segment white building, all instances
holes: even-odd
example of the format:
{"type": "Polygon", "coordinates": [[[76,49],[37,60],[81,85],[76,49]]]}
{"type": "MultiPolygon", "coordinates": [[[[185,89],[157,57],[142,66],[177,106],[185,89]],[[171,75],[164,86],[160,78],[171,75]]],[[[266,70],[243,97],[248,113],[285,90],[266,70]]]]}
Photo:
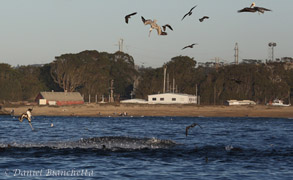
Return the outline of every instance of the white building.
{"type": "Polygon", "coordinates": [[[197,97],[193,95],[186,94],[170,93],[161,93],[163,94],[158,94],[148,95],[148,103],[151,104],[197,104],[197,97]]]}

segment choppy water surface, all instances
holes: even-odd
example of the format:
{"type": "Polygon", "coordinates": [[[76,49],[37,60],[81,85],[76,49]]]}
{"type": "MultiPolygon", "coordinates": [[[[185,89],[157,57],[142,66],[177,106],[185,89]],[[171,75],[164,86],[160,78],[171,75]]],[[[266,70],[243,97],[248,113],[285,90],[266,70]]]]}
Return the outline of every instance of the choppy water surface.
{"type": "Polygon", "coordinates": [[[138,118],[128,117],[111,118],[81,117],[34,117],[32,124],[35,129],[33,132],[26,120],[22,124],[15,118],[8,116],[0,116],[0,175],[1,179],[14,179],[18,178],[29,179],[119,179],[293,179],[293,119],[259,118],[218,118],[160,117],[142,117],[138,118]],[[187,138],[185,134],[185,127],[195,122],[201,125],[202,129],[197,126],[190,129],[187,138]]]}

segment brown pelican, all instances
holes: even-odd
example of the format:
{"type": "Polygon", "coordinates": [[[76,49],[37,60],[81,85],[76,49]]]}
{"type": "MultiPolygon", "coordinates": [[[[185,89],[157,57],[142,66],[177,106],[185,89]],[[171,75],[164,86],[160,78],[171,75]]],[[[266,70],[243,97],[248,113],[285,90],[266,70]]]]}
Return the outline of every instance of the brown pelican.
{"type": "Polygon", "coordinates": [[[193,48],[194,45],[199,45],[197,43],[193,43],[193,44],[186,46],[183,48],[182,49],[182,50],[188,48],[193,48]]]}
{"type": "Polygon", "coordinates": [[[26,113],[22,113],[20,117],[19,116],[19,121],[22,122],[24,118],[28,119],[29,123],[31,123],[31,117],[32,117],[31,113],[32,109],[29,108],[26,113]]]}
{"type": "Polygon", "coordinates": [[[125,21],[128,25],[128,22],[131,16],[136,15],[138,13],[136,12],[129,14],[125,16],[125,21]]]}
{"type": "Polygon", "coordinates": [[[192,10],[196,7],[197,7],[197,5],[195,6],[190,9],[190,11],[183,16],[182,21],[188,14],[188,16],[192,15],[192,10]]]}
{"type": "Polygon", "coordinates": [[[19,121],[22,122],[25,117],[28,121],[30,126],[31,126],[32,130],[34,130],[34,129],[31,124],[31,120],[32,114],[31,113],[33,109],[29,108],[26,112],[27,113],[22,113],[20,117],[19,116],[19,121]]]}
{"type": "Polygon", "coordinates": [[[164,31],[166,31],[166,27],[167,27],[171,30],[173,31],[173,28],[168,24],[166,24],[162,26],[164,31]]]}
{"type": "Polygon", "coordinates": [[[153,21],[149,19],[146,20],[142,15],[141,18],[143,22],[145,25],[149,25],[151,26],[149,32],[149,36],[150,38],[151,31],[154,29],[156,29],[158,33],[158,35],[167,35],[167,33],[162,31],[160,26],[156,23],[157,21],[155,18],[153,21]]]}
{"type": "Polygon", "coordinates": [[[255,3],[252,3],[250,7],[246,7],[240,10],[238,10],[238,13],[245,12],[250,12],[254,13],[255,12],[264,13],[266,11],[272,11],[270,9],[262,8],[264,7],[259,7],[255,6],[255,3]]]}
{"type": "Polygon", "coordinates": [[[199,124],[195,123],[194,123],[191,125],[186,127],[186,135],[187,137],[189,128],[194,128],[192,127],[199,126],[201,128],[202,128],[199,124]]]}
{"type": "Polygon", "coordinates": [[[198,20],[201,22],[205,21],[203,20],[205,19],[209,19],[209,17],[208,16],[204,16],[198,20]]]}

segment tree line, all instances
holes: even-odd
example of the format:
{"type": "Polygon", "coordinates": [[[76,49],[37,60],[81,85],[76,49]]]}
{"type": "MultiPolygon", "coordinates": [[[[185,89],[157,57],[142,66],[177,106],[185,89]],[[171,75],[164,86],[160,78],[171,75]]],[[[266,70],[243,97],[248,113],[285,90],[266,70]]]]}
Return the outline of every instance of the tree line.
{"type": "Polygon", "coordinates": [[[39,92],[44,91],[65,91],[70,92],[77,91],[84,95],[85,99],[89,95],[97,95],[100,101],[102,96],[109,97],[109,88],[112,80],[114,80],[114,96],[117,101],[124,99],[128,99],[132,97],[146,99],[149,94],[163,93],[164,71],[165,67],[167,70],[166,92],[171,92],[193,94],[198,94],[201,100],[201,104],[222,104],[227,100],[231,99],[244,100],[253,100],[260,104],[263,104],[276,98],[283,99],[288,102],[293,93],[293,65],[279,62],[258,64],[247,64],[229,65],[217,67],[209,67],[197,66],[196,60],[187,56],[180,56],[174,57],[168,62],[161,67],[157,68],[135,66],[133,57],[125,53],[121,52],[112,53],[93,51],[85,51],[75,54],[65,54],[55,57],[54,61],[48,64],[13,67],[8,64],[0,63],[0,100],[2,103],[12,101],[34,101],[39,92]]]}

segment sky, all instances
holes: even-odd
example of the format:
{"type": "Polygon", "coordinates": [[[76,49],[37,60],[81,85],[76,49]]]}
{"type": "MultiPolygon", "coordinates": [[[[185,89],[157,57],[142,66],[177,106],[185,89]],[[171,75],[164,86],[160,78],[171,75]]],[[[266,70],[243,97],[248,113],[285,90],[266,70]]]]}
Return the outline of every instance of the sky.
{"type": "Polygon", "coordinates": [[[0,63],[5,63],[15,66],[19,65],[44,64],[54,61],[55,57],[69,53],[77,53],[87,50],[95,50],[102,52],[115,53],[118,49],[118,39],[123,39],[123,51],[134,57],[135,64],[150,67],[160,67],[174,57],[182,55],[191,57],[198,62],[214,61],[217,56],[222,62],[234,62],[234,48],[237,41],[239,49],[239,59],[260,59],[264,60],[269,58],[268,42],[274,42],[278,45],[274,48],[275,58],[288,57],[293,57],[293,31],[292,14],[293,0],[175,0],[51,0],[0,0],[0,63]],[[141,20],[141,15],[146,19],[156,19],[158,25],[170,24],[175,31],[167,30],[168,36],[158,36],[155,29],[148,38],[149,25],[144,25],[141,20]],[[237,10],[250,6],[253,1],[258,6],[273,10],[264,14],[252,13],[237,13],[237,10]],[[182,22],[182,18],[194,5],[197,5],[192,15],[186,17],[182,22]],[[131,17],[127,25],[124,20],[124,16],[137,11],[135,16],[131,17]],[[193,43],[199,43],[193,48],[182,49],[183,47],[193,43]],[[198,19],[204,16],[209,16],[210,18],[200,23],[198,19]]]}

